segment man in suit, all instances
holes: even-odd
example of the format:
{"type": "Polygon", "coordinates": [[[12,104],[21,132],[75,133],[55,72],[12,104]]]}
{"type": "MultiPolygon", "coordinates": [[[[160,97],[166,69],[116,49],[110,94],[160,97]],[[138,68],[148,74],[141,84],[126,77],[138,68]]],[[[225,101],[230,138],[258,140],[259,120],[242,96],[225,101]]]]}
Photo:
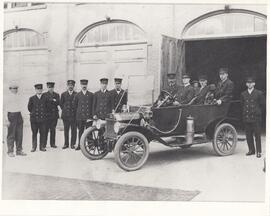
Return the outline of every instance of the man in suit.
{"type": "Polygon", "coordinates": [[[54,87],[55,83],[53,82],[47,82],[47,86],[48,90],[46,93],[43,94],[47,97],[47,113],[46,130],[46,134],[45,139],[46,137],[45,145],[46,147],[49,131],[50,133],[50,146],[53,148],[57,148],[57,146],[55,144],[55,139],[56,127],[59,116],[58,109],[58,107],[60,103],[60,97],[58,93],[54,92],[54,87]]]}
{"type": "Polygon", "coordinates": [[[71,144],[71,148],[74,149],[75,147],[77,134],[76,121],[76,111],[74,101],[75,103],[75,98],[76,92],[74,91],[75,81],[73,80],[68,80],[67,83],[67,91],[66,91],[61,94],[60,105],[62,112],[61,117],[63,121],[64,127],[64,144],[63,149],[69,148],[69,143],[70,143],[71,144]],[[71,131],[71,141],[69,142],[69,133],[70,129],[71,131]]]}
{"type": "Polygon", "coordinates": [[[265,109],[265,98],[262,92],[254,88],[255,86],[255,79],[252,77],[248,77],[246,81],[247,90],[243,91],[241,95],[241,99],[243,110],[243,120],[245,128],[246,138],[248,146],[249,152],[248,150],[247,156],[255,154],[254,139],[255,136],[257,158],[261,158],[261,126],[262,114],[262,110],[265,109]]]}
{"type": "Polygon", "coordinates": [[[195,96],[197,96],[200,90],[199,83],[199,81],[197,80],[193,80],[191,83],[193,87],[195,94],[195,96]]]}
{"type": "Polygon", "coordinates": [[[18,90],[19,86],[15,83],[14,82],[9,84],[9,87],[10,93],[7,97],[7,102],[6,100],[4,104],[6,125],[8,129],[7,136],[7,144],[8,150],[7,154],[11,157],[15,157],[14,152],[14,143],[16,146],[16,155],[21,156],[26,156],[26,154],[22,151],[23,131],[23,120],[21,112],[21,105],[20,107],[21,96],[18,92],[18,90]]]}
{"type": "Polygon", "coordinates": [[[28,107],[28,109],[30,113],[30,119],[32,134],[32,148],[31,152],[35,152],[37,147],[37,135],[39,131],[40,137],[40,142],[39,147],[40,151],[46,151],[45,145],[46,137],[46,128],[47,102],[47,98],[43,93],[42,95],[43,89],[43,85],[41,84],[37,84],[33,87],[35,87],[36,94],[33,96],[29,98],[28,107]]]}
{"type": "Polygon", "coordinates": [[[209,86],[207,84],[208,80],[207,82],[207,76],[205,75],[201,75],[199,78],[200,87],[195,100],[194,103],[195,104],[204,104],[206,96],[209,90],[209,86]]]}
{"type": "Polygon", "coordinates": [[[107,78],[102,78],[100,79],[100,83],[101,87],[100,90],[94,93],[93,112],[94,118],[99,119],[105,120],[105,119],[108,115],[108,114],[112,112],[112,104],[110,94],[111,93],[107,90],[108,80],[107,78]]]}
{"type": "Polygon", "coordinates": [[[81,80],[80,81],[81,87],[81,91],[80,92],[76,94],[74,102],[76,110],[76,117],[77,125],[79,132],[79,138],[78,145],[76,149],[76,150],[80,150],[80,139],[83,133],[87,126],[87,120],[91,119],[92,117],[93,97],[93,93],[87,90],[88,80],[84,79],[83,79],[81,80]]]}
{"type": "Polygon", "coordinates": [[[219,83],[218,81],[217,87],[215,93],[215,95],[216,103],[219,105],[223,104],[222,103],[230,101],[233,97],[234,84],[233,83],[228,77],[228,68],[220,68],[219,72],[219,76],[221,81],[219,83]]]}
{"type": "Polygon", "coordinates": [[[121,112],[123,105],[127,105],[127,92],[121,88],[122,80],[121,78],[116,78],[114,79],[115,83],[115,89],[111,90],[110,92],[111,100],[110,98],[111,102],[112,111],[117,113],[121,112]]]}
{"type": "Polygon", "coordinates": [[[194,88],[190,85],[190,76],[187,74],[185,74],[182,76],[183,86],[180,87],[178,93],[177,102],[180,104],[187,104],[194,98],[195,94],[194,88]]]}

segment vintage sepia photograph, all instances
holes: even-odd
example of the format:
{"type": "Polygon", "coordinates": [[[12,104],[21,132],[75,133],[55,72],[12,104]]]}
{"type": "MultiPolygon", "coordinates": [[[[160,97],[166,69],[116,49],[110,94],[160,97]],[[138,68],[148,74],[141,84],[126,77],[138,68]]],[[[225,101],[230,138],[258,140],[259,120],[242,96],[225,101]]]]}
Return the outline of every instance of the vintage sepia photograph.
{"type": "Polygon", "coordinates": [[[3,11],[3,58],[2,171],[1,200],[122,201],[174,201],[197,202],[245,202],[264,203],[266,195],[266,157],[267,21],[267,4],[198,4],[171,3],[49,2],[18,2],[6,1],[2,3],[3,11]]]}

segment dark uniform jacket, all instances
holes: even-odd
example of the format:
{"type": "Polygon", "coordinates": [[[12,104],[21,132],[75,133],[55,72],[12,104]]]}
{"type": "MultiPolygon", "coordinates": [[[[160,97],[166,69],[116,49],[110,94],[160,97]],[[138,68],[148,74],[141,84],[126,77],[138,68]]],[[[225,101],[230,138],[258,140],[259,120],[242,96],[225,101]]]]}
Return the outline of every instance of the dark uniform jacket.
{"type": "Polygon", "coordinates": [[[219,100],[219,99],[223,102],[227,102],[231,100],[233,96],[234,85],[232,81],[229,79],[228,79],[223,82],[221,80],[217,85],[217,87],[215,93],[215,99],[219,100]]]}
{"type": "Polygon", "coordinates": [[[206,97],[207,94],[209,90],[209,86],[208,86],[203,87],[205,88],[199,89],[199,91],[194,102],[194,104],[204,104],[206,97]]]}
{"type": "Polygon", "coordinates": [[[168,92],[173,96],[175,96],[176,94],[176,97],[179,91],[180,86],[179,86],[176,84],[172,86],[169,86],[165,89],[164,90],[168,92]]]}
{"type": "Polygon", "coordinates": [[[81,92],[77,93],[74,100],[75,100],[74,102],[76,110],[76,120],[82,121],[80,120],[86,120],[92,118],[93,114],[92,110],[93,104],[93,93],[88,91],[87,90],[85,94],[84,95],[82,91],[79,91],[81,92]]]}
{"type": "Polygon", "coordinates": [[[262,115],[262,110],[264,109],[265,105],[265,98],[262,92],[256,89],[254,89],[250,95],[248,91],[249,90],[244,91],[241,95],[241,101],[243,109],[243,121],[246,122],[252,122],[261,121],[262,115]]]}
{"type": "Polygon", "coordinates": [[[100,90],[94,93],[93,111],[93,115],[95,115],[99,118],[101,119],[105,119],[106,118],[108,114],[112,112],[112,104],[110,94],[111,93],[107,90],[104,92],[103,92],[100,90]]]}
{"type": "Polygon", "coordinates": [[[116,90],[117,89],[114,89],[110,91],[110,95],[111,99],[110,98],[111,104],[111,108],[115,110],[116,113],[117,112],[121,112],[122,108],[122,106],[127,104],[127,92],[125,92],[122,88],[118,94],[116,90]],[[117,106],[117,110],[114,109],[116,109],[117,106]]]}
{"type": "Polygon", "coordinates": [[[180,87],[178,93],[177,101],[181,104],[187,104],[194,98],[195,94],[194,88],[190,85],[186,86],[186,87],[184,86],[180,87]]]}
{"type": "Polygon", "coordinates": [[[69,91],[66,91],[61,94],[60,104],[61,110],[62,108],[62,113],[61,118],[64,120],[75,120],[76,116],[75,101],[75,95],[77,94],[74,90],[71,95],[70,93],[69,95],[69,91]]]}
{"type": "Polygon", "coordinates": [[[46,121],[47,117],[47,97],[43,94],[42,93],[40,100],[37,95],[35,95],[29,98],[28,107],[28,109],[30,113],[30,121],[33,122],[42,122],[46,121]]]}
{"type": "Polygon", "coordinates": [[[59,103],[60,105],[60,98],[59,94],[55,92],[51,93],[50,92],[47,92],[43,94],[47,97],[47,118],[50,119],[57,119],[59,118],[58,107],[59,103]]]}

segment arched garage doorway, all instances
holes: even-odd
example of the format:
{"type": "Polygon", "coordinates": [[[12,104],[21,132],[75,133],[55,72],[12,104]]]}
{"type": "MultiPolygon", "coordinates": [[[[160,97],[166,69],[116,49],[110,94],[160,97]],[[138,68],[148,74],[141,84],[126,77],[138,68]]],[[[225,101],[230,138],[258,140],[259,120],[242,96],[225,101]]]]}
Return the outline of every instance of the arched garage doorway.
{"type": "Polygon", "coordinates": [[[262,14],[253,11],[238,9],[230,9],[226,6],[224,10],[214,11],[201,16],[190,22],[184,28],[180,39],[165,37],[163,38],[162,67],[161,73],[164,81],[161,86],[166,86],[165,76],[166,72],[171,70],[176,73],[180,80],[183,73],[187,73],[191,75],[192,79],[198,79],[199,74],[208,74],[209,83],[217,83],[219,79],[217,70],[221,67],[228,67],[230,77],[235,84],[234,98],[239,99],[240,94],[245,88],[245,78],[249,75],[255,76],[257,81],[257,88],[261,90],[266,94],[266,41],[267,37],[266,22],[266,16],[262,14]]]}
{"type": "Polygon", "coordinates": [[[4,71],[3,75],[4,81],[3,86],[4,88],[4,97],[8,91],[8,85],[10,81],[15,81],[19,84],[20,88],[20,92],[22,96],[22,101],[23,115],[28,117],[27,104],[29,97],[33,94],[34,90],[34,83],[39,82],[44,83],[48,74],[48,49],[46,45],[46,38],[44,35],[37,32],[31,29],[20,28],[18,29],[14,29],[4,32],[4,39],[3,43],[4,47],[4,71]]]}
{"type": "Polygon", "coordinates": [[[83,78],[89,79],[89,89],[96,92],[99,88],[99,79],[104,75],[109,78],[109,88],[113,88],[113,80],[114,76],[121,76],[123,79],[123,85],[126,89],[129,75],[142,75],[146,74],[147,62],[147,44],[145,32],[138,26],[130,22],[122,20],[109,20],[96,23],[85,28],[77,37],[75,43],[75,79],[78,81],[83,78]]]}

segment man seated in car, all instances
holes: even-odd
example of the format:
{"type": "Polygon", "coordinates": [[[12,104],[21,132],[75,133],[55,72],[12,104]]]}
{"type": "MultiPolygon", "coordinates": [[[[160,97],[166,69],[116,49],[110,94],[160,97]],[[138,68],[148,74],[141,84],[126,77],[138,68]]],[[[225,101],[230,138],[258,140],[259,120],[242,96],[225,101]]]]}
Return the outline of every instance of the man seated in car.
{"type": "MultiPolygon", "coordinates": [[[[179,86],[177,85],[176,78],[176,74],[174,73],[168,73],[167,75],[167,79],[168,85],[167,87],[162,90],[164,90],[170,94],[175,98],[177,98],[177,95],[179,91],[179,86]]],[[[162,91],[157,100],[154,104],[154,106],[160,106],[162,103],[162,106],[166,106],[173,105],[173,101],[169,100],[168,95],[165,95],[167,94],[163,92],[162,91]]]]}
{"type": "Polygon", "coordinates": [[[203,75],[199,76],[199,79],[200,87],[195,99],[194,98],[194,102],[191,104],[204,104],[205,99],[207,94],[209,91],[209,86],[207,85],[208,79],[207,81],[207,77],[206,75],[203,75]]]}
{"type": "Polygon", "coordinates": [[[218,82],[217,87],[215,93],[216,104],[219,105],[220,105],[225,102],[227,102],[231,100],[233,96],[234,85],[232,81],[228,78],[228,68],[220,68],[219,72],[220,82],[218,82]]]}
{"type": "Polygon", "coordinates": [[[189,104],[194,97],[195,96],[195,92],[194,88],[190,85],[190,76],[188,74],[184,74],[182,77],[183,86],[180,87],[178,93],[178,95],[174,104],[174,105],[178,105],[189,104]]]}

